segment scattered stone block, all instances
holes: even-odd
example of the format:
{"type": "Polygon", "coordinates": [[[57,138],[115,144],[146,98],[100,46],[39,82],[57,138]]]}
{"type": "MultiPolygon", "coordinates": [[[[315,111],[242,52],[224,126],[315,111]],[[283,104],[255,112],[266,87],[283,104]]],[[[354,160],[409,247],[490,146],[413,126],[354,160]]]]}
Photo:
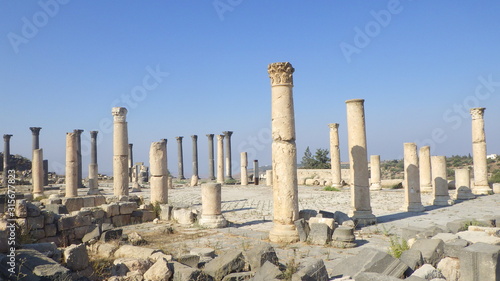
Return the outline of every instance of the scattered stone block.
{"type": "Polygon", "coordinates": [[[76,245],[71,245],[64,250],[63,254],[65,263],[67,268],[74,271],[85,270],[89,265],[89,259],[85,244],[82,244],[76,245]]]}
{"type": "Polygon", "coordinates": [[[303,220],[307,221],[312,217],[316,217],[318,213],[316,210],[309,209],[299,210],[299,219],[305,219],[303,220]]]}
{"type": "Polygon", "coordinates": [[[216,281],[222,281],[223,277],[231,273],[243,271],[245,265],[245,261],[243,255],[241,251],[231,251],[214,259],[205,265],[203,272],[212,277],[216,281]]]}
{"type": "Polygon", "coordinates": [[[70,212],[77,211],[84,207],[83,202],[83,198],[81,197],[72,197],[70,198],[62,198],[62,204],[65,205],[69,213],[70,212]]]}
{"type": "Polygon", "coordinates": [[[28,214],[27,209],[27,205],[28,201],[26,199],[16,200],[15,213],[16,217],[19,218],[26,218],[28,214]]]}
{"type": "Polygon", "coordinates": [[[172,277],[173,273],[170,269],[168,265],[168,261],[164,258],[160,258],[144,273],[144,277],[146,280],[155,281],[167,281],[172,277]]]}
{"type": "Polygon", "coordinates": [[[444,257],[438,264],[436,269],[440,270],[444,277],[447,281],[459,281],[460,275],[460,263],[458,258],[456,258],[444,257]]]}
{"type": "Polygon", "coordinates": [[[134,202],[123,202],[119,203],[119,209],[120,215],[128,215],[132,214],[133,211],[137,209],[137,204],[134,202]]]}
{"type": "Polygon", "coordinates": [[[351,227],[355,227],[355,224],[353,220],[346,214],[342,212],[338,211],[337,210],[334,214],[334,219],[339,225],[351,227]]]}
{"type": "MultiPolygon", "coordinates": [[[[27,215],[29,217],[33,217],[40,216],[41,212],[39,207],[33,203],[32,202],[28,202],[26,203],[27,215]]],[[[38,203],[40,202],[35,202],[38,203]]]]}
{"type": "Polygon", "coordinates": [[[60,215],[65,214],[69,214],[69,213],[65,205],[59,204],[49,204],[45,205],[45,210],[52,213],[60,215]]]}
{"type": "Polygon", "coordinates": [[[208,276],[202,273],[202,271],[196,268],[191,267],[174,261],[175,262],[169,262],[169,267],[173,272],[173,276],[172,281],[183,281],[188,280],[207,281],[209,280],[208,276]]]}
{"type": "Polygon", "coordinates": [[[351,248],[356,246],[355,240],[354,229],[353,227],[345,226],[340,226],[335,229],[332,236],[332,245],[338,247],[347,248],[351,248]]]}
{"type": "Polygon", "coordinates": [[[253,273],[251,272],[241,272],[237,273],[231,273],[225,276],[222,280],[223,281],[239,281],[250,280],[252,277],[253,273]]]}
{"type": "Polygon", "coordinates": [[[165,221],[171,220],[172,211],[173,207],[171,205],[167,204],[160,204],[160,211],[159,216],[161,220],[167,220],[165,221]]]}
{"type": "Polygon", "coordinates": [[[444,277],[439,270],[438,270],[431,265],[429,264],[424,264],[423,266],[416,270],[415,271],[411,276],[419,277],[425,280],[430,280],[436,278],[442,278],[444,277]]]}
{"type": "Polygon", "coordinates": [[[475,281],[490,280],[500,280],[500,246],[499,246],[479,242],[463,249],[459,255],[461,280],[475,281]]]}
{"type": "Polygon", "coordinates": [[[194,248],[190,250],[190,254],[195,255],[197,255],[201,257],[208,257],[212,258],[215,257],[215,250],[211,248],[194,248]]]}
{"type": "Polygon", "coordinates": [[[61,256],[61,251],[56,247],[58,246],[54,243],[37,243],[33,244],[25,244],[21,245],[22,250],[23,249],[32,249],[37,251],[48,257],[53,259],[56,262],[60,260],[61,256]]]}
{"type": "Polygon", "coordinates": [[[446,227],[436,226],[430,226],[432,227],[425,228],[425,230],[417,235],[416,238],[419,239],[423,239],[430,238],[440,233],[449,233],[449,231],[446,227]]]}
{"type": "Polygon", "coordinates": [[[103,242],[108,242],[114,240],[121,239],[123,231],[122,229],[110,229],[112,230],[107,230],[102,233],[100,237],[100,240],[103,242]]]}
{"type": "Polygon", "coordinates": [[[313,217],[309,219],[309,223],[310,225],[314,223],[319,223],[326,224],[329,228],[332,233],[335,227],[335,222],[333,218],[325,218],[317,217],[313,217]]]}
{"type": "Polygon", "coordinates": [[[244,253],[244,255],[249,265],[251,270],[254,271],[260,268],[265,262],[269,262],[273,264],[278,265],[279,261],[276,253],[273,247],[269,244],[265,243],[261,243],[252,248],[244,253]]]}
{"type": "Polygon", "coordinates": [[[407,240],[417,237],[417,234],[424,232],[425,230],[424,228],[409,226],[410,227],[405,227],[401,228],[401,235],[402,239],[407,240]]]}
{"type": "Polygon", "coordinates": [[[469,245],[469,242],[465,240],[461,239],[455,239],[455,240],[445,243],[444,248],[444,256],[458,258],[459,254],[461,250],[469,245]]]}
{"type": "Polygon", "coordinates": [[[56,236],[57,234],[57,228],[56,224],[46,224],[44,228],[46,236],[49,237],[56,236]]]}
{"type": "Polygon", "coordinates": [[[190,207],[185,208],[181,207],[177,207],[172,209],[172,219],[178,222],[179,224],[184,225],[189,225],[195,222],[195,217],[190,207]]]}
{"type": "Polygon", "coordinates": [[[328,273],[326,269],[325,265],[322,259],[317,259],[307,265],[294,274],[292,276],[292,281],[306,281],[310,280],[321,281],[327,281],[329,280],[328,273]]]}
{"type": "Polygon", "coordinates": [[[307,238],[310,232],[309,224],[308,224],[304,218],[302,218],[298,220],[294,222],[294,223],[299,235],[299,239],[302,243],[303,242],[307,241],[307,238]]]}
{"type": "Polygon", "coordinates": [[[137,271],[143,274],[152,266],[152,264],[149,260],[145,259],[131,258],[119,258],[115,260],[114,259],[113,265],[114,264],[113,270],[118,274],[115,275],[125,276],[129,272],[133,271],[137,271]]]}
{"type": "Polygon", "coordinates": [[[148,242],[141,236],[136,232],[131,232],[133,233],[128,234],[128,240],[131,244],[135,246],[146,245],[148,242]]]}
{"type": "Polygon", "coordinates": [[[424,259],[423,261],[422,253],[418,250],[413,249],[409,249],[409,250],[404,251],[401,255],[399,259],[405,264],[409,267],[407,271],[405,273],[406,276],[410,276],[414,271],[417,268],[424,264],[424,259]]]}
{"type": "Polygon", "coordinates": [[[335,215],[334,213],[322,210],[320,210],[318,215],[315,217],[325,218],[329,218],[334,219],[334,215],[335,215]]]}
{"type": "Polygon", "coordinates": [[[463,231],[457,233],[457,234],[461,240],[462,239],[469,241],[471,243],[477,243],[479,242],[494,245],[500,245],[500,237],[491,236],[484,232],[474,231],[463,231]]]}
{"type": "Polygon", "coordinates": [[[331,230],[329,226],[323,223],[309,223],[310,231],[308,237],[308,241],[313,244],[318,245],[324,245],[331,241],[331,230]]]}
{"type": "Polygon", "coordinates": [[[119,215],[120,213],[120,206],[116,203],[112,203],[108,204],[105,204],[101,205],[101,207],[104,211],[106,214],[106,215],[108,218],[119,215]]]}
{"type": "Polygon", "coordinates": [[[449,233],[439,233],[437,234],[430,239],[440,239],[445,243],[458,239],[459,239],[459,236],[457,234],[449,233]]]}
{"type": "Polygon", "coordinates": [[[117,215],[112,217],[112,222],[115,227],[119,227],[129,225],[131,224],[131,215],[129,214],[127,215],[117,215]]]}
{"type": "Polygon", "coordinates": [[[98,225],[94,225],[94,229],[89,232],[88,232],[83,236],[82,241],[84,243],[86,243],[92,240],[98,240],[101,235],[101,233],[100,229],[98,225]]]}
{"type": "MultiPolygon", "coordinates": [[[[19,261],[23,261],[23,263],[16,263],[16,272],[18,272],[19,276],[23,276],[23,280],[70,280],[70,271],[52,259],[33,249],[18,249],[16,252],[16,259],[19,261]]],[[[3,256],[0,261],[1,265],[6,265],[9,260],[8,256],[3,256]]],[[[8,276],[10,272],[3,272],[8,276]]]]}
{"type": "Polygon", "coordinates": [[[436,265],[443,256],[444,254],[444,242],[439,239],[419,239],[412,245],[411,249],[421,251],[424,262],[432,265],[436,265]]]}
{"type": "Polygon", "coordinates": [[[380,273],[368,272],[362,272],[358,274],[355,280],[358,281],[401,281],[401,279],[394,277],[386,275],[380,273]]]}
{"type": "Polygon", "coordinates": [[[200,260],[200,256],[198,255],[192,255],[190,254],[181,256],[177,259],[178,262],[191,267],[196,268],[198,267],[198,264],[200,260]]]}
{"type": "Polygon", "coordinates": [[[277,279],[282,276],[282,272],[280,271],[278,266],[268,261],[266,261],[255,273],[254,277],[253,277],[252,281],[267,281],[277,279]]]}
{"type": "MultiPolygon", "coordinates": [[[[161,252],[160,250],[156,249],[152,249],[148,248],[129,245],[122,245],[114,254],[114,256],[118,258],[120,257],[129,258],[134,258],[147,259],[151,257],[154,253],[161,252]]],[[[161,260],[161,257],[160,259],[157,260],[161,260]]]]}

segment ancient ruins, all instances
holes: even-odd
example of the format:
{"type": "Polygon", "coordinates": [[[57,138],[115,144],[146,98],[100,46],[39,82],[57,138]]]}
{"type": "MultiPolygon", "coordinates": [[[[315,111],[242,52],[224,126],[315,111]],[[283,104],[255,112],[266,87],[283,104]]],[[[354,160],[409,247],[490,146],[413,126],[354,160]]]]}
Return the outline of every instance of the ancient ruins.
{"type": "Polygon", "coordinates": [[[145,141],[141,144],[128,143],[127,107],[113,107],[110,112],[113,119],[113,174],[111,179],[99,173],[99,160],[112,155],[97,157],[99,131],[90,131],[89,177],[82,176],[82,136],[85,130],[79,129],[66,133],[66,153],[65,174],[60,181],[48,180],[48,161],[39,140],[41,127],[32,127],[31,183],[23,184],[12,169],[10,144],[13,134],[4,134],[2,186],[6,191],[0,200],[0,280],[107,280],[111,281],[154,280],[225,280],[414,280],[481,281],[500,280],[500,186],[489,183],[483,108],[471,108],[473,168],[448,168],[445,156],[431,155],[431,146],[418,147],[414,142],[402,143],[400,149],[403,156],[403,178],[385,178],[381,167],[383,155],[368,155],[366,130],[365,99],[345,100],[347,124],[328,123],[330,150],[330,169],[299,169],[297,162],[297,145],[301,138],[296,132],[293,90],[295,69],[288,61],[268,64],[271,92],[272,166],[264,170],[248,151],[238,151],[240,166],[232,163],[232,136],[239,131],[224,131],[198,140],[198,134],[192,134],[192,174],[184,174],[183,136],[177,136],[177,175],[170,174],[167,161],[174,153],[167,153],[167,139],[145,141]],[[140,145],[148,145],[149,158],[134,163],[133,150],[140,145]],[[348,152],[340,149],[339,125],[347,128],[348,152]],[[208,152],[208,163],[199,160],[199,150],[208,152]],[[341,153],[349,159],[348,168],[342,168],[341,153]],[[208,167],[208,177],[199,172],[202,165],[208,167]],[[15,185],[19,185],[16,193],[8,191],[15,185]],[[8,270],[11,263],[16,270],[8,270]],[[208,146],[198,143],[206,141],[208,146]]]}

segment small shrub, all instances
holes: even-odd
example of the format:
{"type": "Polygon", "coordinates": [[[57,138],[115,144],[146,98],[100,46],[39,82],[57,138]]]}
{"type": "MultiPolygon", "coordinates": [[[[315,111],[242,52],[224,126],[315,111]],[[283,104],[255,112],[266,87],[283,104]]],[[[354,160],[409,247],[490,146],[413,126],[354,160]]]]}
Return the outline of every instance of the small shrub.
{"type": "Polygon", "coordinates": [[[329,186],[325,186],[323,190],[326,191],[339,191],[341,190],[335,187],[329,186]]]}
{"type": "Polygon", "coordinates": [[[161,209],[160,206],[159,202],[154,202],[153,205],[153,212],[155,213],[155,217],[159,218],[160,216],[161,209]]]}
{"type": "Polygon", "coordinates": [[[390,187],[390,189],[403,189],[403,187],[402,183],[397,183],[399,184],[396,184],[390,187]]]}
{"type": "Polygon", "coordinates": [[[99,280],[104,280],[109,277],[111,276],[111,267],[112,269],[114,259],[112,258],[100,258],[96,259],[91,259],[90,262],[91,267],[93,272],[91,277],[99,278],[97,279],[99,280]]]}
{"type": "Polygon", "coordinates": [[[500,183],[500,170],[496,170],[498,171],[494,172],[489,181],[491,183],[500,183]]]}
{"type": "Polygon", "coordinates": [[[392,236],[391,238],[390,236],[390,241],[389,254],[396,258],[400,258],[401,254],[405,251],[409,249],[409,248],[408,244],[406,240],[397,236],[392,236]]]}

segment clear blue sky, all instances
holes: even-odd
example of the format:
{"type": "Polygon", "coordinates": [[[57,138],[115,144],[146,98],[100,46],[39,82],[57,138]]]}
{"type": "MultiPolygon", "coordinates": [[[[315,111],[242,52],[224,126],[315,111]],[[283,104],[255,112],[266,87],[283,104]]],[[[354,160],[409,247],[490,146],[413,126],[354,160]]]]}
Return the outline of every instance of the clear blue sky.
{"type": "MultiPolygon", "coordinates": [[[[257,157],[262,165],[270,164],[270,84],[266,67],[271,62],[290,61],[295,68],[294,92],[299,162],[307,145],[313,150],[330,147],[328,123],[339,123],[342,160],[347,161],[347,137],[345,99],[365,98],[368,147],[368,154],[380,154],[383,159],[402,158],[404,142],[431,143],[434,155],[463,155],[471,152],[470,107],[486,107],[485,119],[488,153],[500,153],[500,68],[500,1],[359,1],[257,1],[221,0],[217,1],[13,1],[1,0],[0,5],[0,96],[0,134],[13,133],[11,152],[30,157],[31,143],[30,126],[42,126],[40,145],[53,170],[63,173],[65,158],[65,132],[84,128],[84,146],[91,130],[101,130],[98,157],[100,172],[112,172],[112,134],[99,124],[111,119],[111,107],[128,106],[129,141],[134,144],[134,160],[147,162],[150,142],[168,138],[169,168],[177,176],[175,136],[184,136],[185,175],[191,175],[191,135],[198,134],[201,176],[207,175],[207,142],[205,134],[233,130],[233,163],[236,174],[239,169],[239,151],[249,151],[249,162],[257,157]],[[148,89],[142,92],[144,80],[148,89]]],[[[90,156],[84,147],[83,163],[86,172],[90,156]]]]}

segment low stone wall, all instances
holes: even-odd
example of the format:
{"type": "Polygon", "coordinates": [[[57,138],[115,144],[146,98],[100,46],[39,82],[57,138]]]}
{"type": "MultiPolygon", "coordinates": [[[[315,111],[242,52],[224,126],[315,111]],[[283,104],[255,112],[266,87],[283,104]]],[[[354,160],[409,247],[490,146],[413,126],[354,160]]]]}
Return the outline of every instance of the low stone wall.
{"type": "MultiPolygon", "coordinates": [[[[297,176],[299,185],[319,185],[323,186],[332,184],[331,177],[331,169],[297,169],[297,176]]],[[[350,169],[341,169],[341,177],[344,182],[348,184],[350,177],[350,169]]]]}
{"type": "MultiPolygon", "coordinates": [[[[111,202],[114,198],[108,198],[108,204],[104,196],[84,196],[86,197],[64,198],[54,198],[44,199],[39,202],[28,202],[26,199],[16,200],[15,219],[18,231],[17,239],[22,243],[30,243],[53,242],[60,246],[81,243],[84,236],[88,233],[93,231],[105,222],[117,227],[151,221],[156,217],[151,205],[144,205],[138,206],[137,202],[111,202]]],[[[0,244],[7,245],[7,231],[0,229],[0,244]]],[[[6,224],[6,221],[2,221],[1,224],[6,224]]]]}

